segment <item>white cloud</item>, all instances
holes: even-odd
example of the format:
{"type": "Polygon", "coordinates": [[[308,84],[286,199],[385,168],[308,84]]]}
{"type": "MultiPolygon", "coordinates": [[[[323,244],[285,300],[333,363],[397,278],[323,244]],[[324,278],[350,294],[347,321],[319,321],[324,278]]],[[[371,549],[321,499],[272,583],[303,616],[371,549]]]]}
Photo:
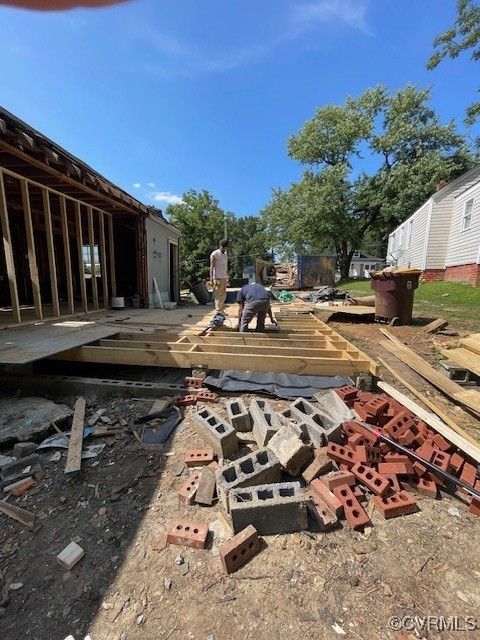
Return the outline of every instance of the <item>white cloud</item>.
{"type": "Polygon", "coordinates": [[[148,187],[152,188],[156,188],[154,187],[156,186],[154,182],[148,182],[146,183],[148,187]]]}
{"type": "Polygon", "coordinates": [[[293,8],[293,20],[301,30],[306,30],[315,26],[315,23],[343,23],[348,26],[366,33],[370,33],[368,26],[366,17],[368,6],[368,0],[319,0],[297,5],[293,8]]]}
{"type": "Polygon", "coordinates": [[[136,182],[134,183],[133,184],[133,188],[137,189],[141,187],[141,183],[140,182],[136,182]]]}
{"type": "Polygon", "coordinates": [[[172,192],[168,192],[162,191],[164,192],[155,192],[152,197],[153,200],[157,202],[165,202],[168,204],[179,204],[183,202],[182,198],[180,196],[170,193],[172,192]]]}

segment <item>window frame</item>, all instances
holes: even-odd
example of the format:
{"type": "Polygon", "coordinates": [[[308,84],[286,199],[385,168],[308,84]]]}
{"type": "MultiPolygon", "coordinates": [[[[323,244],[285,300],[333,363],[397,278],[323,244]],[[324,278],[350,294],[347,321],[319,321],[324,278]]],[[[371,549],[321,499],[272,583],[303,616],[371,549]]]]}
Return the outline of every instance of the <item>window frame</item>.
{"type": "Polygon", "coordinates": [[[471,229],[473,212],[474,198],[470,198],[463,203],[463,209],[461,221],[461,232],[467,231],[471,229]],[[469,213],[467,214],[467,205],[471,205],[469,213]],[[465,226],[465,221],[468,217],[468,226],[465,226]]]}

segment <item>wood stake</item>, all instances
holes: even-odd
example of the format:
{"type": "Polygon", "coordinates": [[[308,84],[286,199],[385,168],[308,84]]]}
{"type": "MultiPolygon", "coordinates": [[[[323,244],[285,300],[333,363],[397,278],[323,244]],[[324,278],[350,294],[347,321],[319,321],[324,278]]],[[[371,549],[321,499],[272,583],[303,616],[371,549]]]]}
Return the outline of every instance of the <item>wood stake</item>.
{"type": "Polygon", "coordinates": [[[83,441],[84,422],[86,405],[84,398],[78,398],[75,404],[70,438],[66,464],[64,472],[67,474],[73,474],[78,473],[81,469],[81,460],[83,441]]]}
{"type": "Polygon", "coordinates": [[[35,520],[35,515],[29,511],[20,507],[10,504],[0,499],[0,511],[6,515],[20,522],[26,526],[30,528],[34,526],[35,520]]]}

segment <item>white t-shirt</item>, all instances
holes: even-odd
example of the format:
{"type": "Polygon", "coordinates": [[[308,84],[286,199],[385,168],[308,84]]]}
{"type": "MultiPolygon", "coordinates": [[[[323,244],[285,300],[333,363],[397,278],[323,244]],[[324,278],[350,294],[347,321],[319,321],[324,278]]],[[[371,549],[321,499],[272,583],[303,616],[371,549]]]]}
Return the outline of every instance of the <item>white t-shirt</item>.
{"type": "Polygon", "coordinates": [[[215,264],[213,270],[213,279],[219,279],[226,278],[228,270],[228,257],[226,251],[225,253],[218,249],[211,253],[210,259],[215,258],[215,264]]]}

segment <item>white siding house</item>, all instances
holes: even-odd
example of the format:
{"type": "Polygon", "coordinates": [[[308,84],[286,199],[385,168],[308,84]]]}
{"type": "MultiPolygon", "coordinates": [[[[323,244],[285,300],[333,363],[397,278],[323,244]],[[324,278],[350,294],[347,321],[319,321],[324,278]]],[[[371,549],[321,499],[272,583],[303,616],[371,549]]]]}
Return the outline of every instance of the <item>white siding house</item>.
{"type": "Polygon", "coordinates": [[[433,195],[403,223],[390,234],[387,252],[387,261],[400,267],[408,267],[422,269],[422,280],[459,280],[480,286],[480,164],[438,191],[433,195]]]}

